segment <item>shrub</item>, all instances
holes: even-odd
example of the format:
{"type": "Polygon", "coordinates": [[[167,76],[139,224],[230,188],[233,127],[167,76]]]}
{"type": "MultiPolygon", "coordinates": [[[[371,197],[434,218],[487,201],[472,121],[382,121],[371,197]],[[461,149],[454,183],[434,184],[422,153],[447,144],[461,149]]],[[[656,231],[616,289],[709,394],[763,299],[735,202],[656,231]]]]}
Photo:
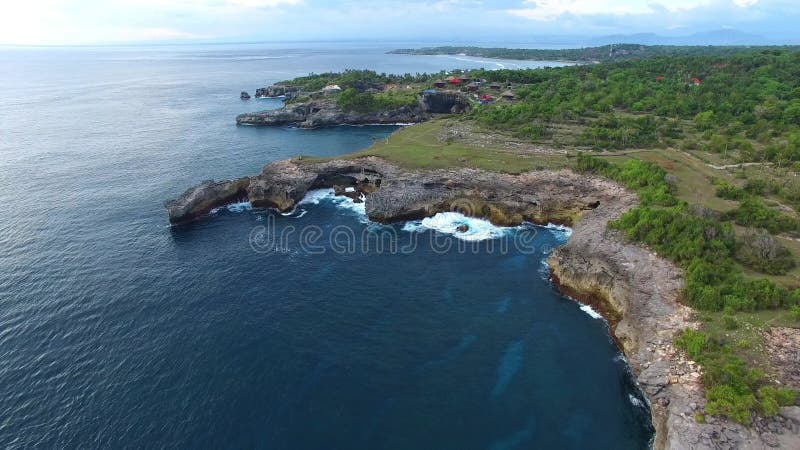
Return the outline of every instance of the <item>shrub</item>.
{"type": "Polygon", "coordinates": [[[706,347],[708,338],[704,333],[687,328],[675,341],[676,346],[686,351],[688,356],[693,359],[697,359],[706,347]]]}
{"type": "Polygon", "coordinates": [[[795,262],[791,252],[776,239],[765,230],[761,229],[748,229],[743,234],[737,245],[737,250],[735,255],[737,260],[750,267],[761,272],[778,275],[785,274],[795,266],[795,262]]]}
{"type": "Polygon", "coordinates": [[[780,388],[772,386],[764,386],[758,389],[757,394],[759,402],[760,412],[767,416],[773,416],[777,414],[780,406],[789,406],[794,404],[797,398],[797,392],[790,388],[780,388]]]}
{"type": "Polygon", "coordinates": [[[726,385],[719,385],[706,390],[706,396],[707,400],[706,411],[713,415],[722,415],[730,418],[740,423],[747,424],[751,422],[751,411],[754,410],[757,403],[754,395],[746,392],[737,392],[732,386],[726,385]]]}
{"type": "Polygon", "coordinates": [[[716,190],[716,196],[726,199],[731,200],[740,200],[746,196],[747,194],[744,189],[739,188],[728,183],[724,181],[717,183],[716,190]]]}
{"type": "Polygon", "coordinates": [[[793,305],[790,309],[787,315],[790,320],[799,321],[800,321],[800,306],[796,305],[793,305]]]}
{"type": "Polygon", "coordinates": [[[798,224],[796,220],[768,207],[760,200],[754,197],[750,197],[741,202],[738,208],[728,213],[728,217],[741,225],[756,228],[763,228],[774,234],[797,230],[798,224]]]}
{"type": "Polygon", "coordinates": [[[731,315],[724,315],[723,318],[723,324],[725,329],[730,330],[738,329],[740,325],[739,321],[733,316],[731,315]]]}
{"type": "Polygon", "coordinates": [[[338,95],[337,100],[337,105],[345,111],[355,111],[364,113],[395,109],[416,104],[416,94],[412,93],[387,92],[374,94],[366,93],[359,93],[355,88],[348,88],[338,95]]]}

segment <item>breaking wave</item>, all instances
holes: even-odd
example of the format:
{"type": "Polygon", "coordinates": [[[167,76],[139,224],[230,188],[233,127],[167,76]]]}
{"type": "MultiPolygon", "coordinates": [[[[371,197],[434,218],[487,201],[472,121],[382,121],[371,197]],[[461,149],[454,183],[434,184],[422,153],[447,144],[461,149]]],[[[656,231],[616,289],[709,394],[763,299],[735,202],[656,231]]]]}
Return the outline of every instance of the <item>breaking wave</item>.
{"type": "Polygon", "coordinates": [[[317,205],[324,201],[332,203],[339,208],[349,211],[355,214],[360,222],[366,224],[370,222],[366,213],[366,207],[363,196],[361,202],[357,203],[350,198],[345,196],[336,196],[333,189],[319,189],[309,191],[306,195],[297,205],[317,205]]]}
{"type": "Polygon", "coordinates": [[[483,219],[468,217],[460,213],[452,212],[443,212],[421,220],[407,222],[403,227],[403,231],[414,232],[423,232],[428,230],[432,230],[440,233],[450,235],[456,238],[467,241],[478,241],[492,239],[497,239],[509,235],[518,229],[518,227],[501,227],[493,225],[488,221],[483,219]],[[467,231],[459,231],[458,228],[465,225],[467,226],[467,231]]]}
{"type": "Polygon", "coordinates": [[[598,319],[604,319],[602,315],[595,310],[589,305],[585,304],[581,304],[579,308],[593,318],[598,319]]]}

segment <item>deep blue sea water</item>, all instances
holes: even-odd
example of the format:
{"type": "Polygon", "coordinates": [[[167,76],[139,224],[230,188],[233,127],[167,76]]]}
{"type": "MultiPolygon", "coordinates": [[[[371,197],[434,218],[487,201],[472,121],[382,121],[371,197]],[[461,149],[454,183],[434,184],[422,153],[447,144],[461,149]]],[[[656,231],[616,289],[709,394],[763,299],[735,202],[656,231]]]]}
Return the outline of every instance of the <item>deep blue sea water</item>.
{"type": "Polygon", "coordinates": [[[504,231],[472,224],[496,238],[468,243],[434,230],[453,225],[434,221],[380,227],[366,222],[357,205],[321,197],[288,215],[228,207],[184,227],[169,228],[161,202],[203,179],[237,177],[257,173],[266,162],[299,154],[334,155],[364,148],[393,127],[345,127],[319,130],[237,127],[233,119],[238,113],[280,105],[276,100],[239,101],[238,92],[306,73],[359,67],[398,73],[515,64],[511,62],[469,61],[465,58],[385,55],[383,47],[324,44],[140,47],[0,50],[0,447],[63,448],[177,447],[182,448],[385,449],[643,448],[651,437],[649,415],[605,324],[553,290],[543,263],[548,251],[567,237],[562,231],[530,227],[504,231]],[[277,234],[288,236],[271,247],[258,238],[277,234]],[[517,242],[522,235],[534,238],[501,250],[500,242],[517,242]],[[307,231],[318,232],[314,247],[309,249],[307,231]],[[398,247],[377,247],[378,236],[398,247]]]}

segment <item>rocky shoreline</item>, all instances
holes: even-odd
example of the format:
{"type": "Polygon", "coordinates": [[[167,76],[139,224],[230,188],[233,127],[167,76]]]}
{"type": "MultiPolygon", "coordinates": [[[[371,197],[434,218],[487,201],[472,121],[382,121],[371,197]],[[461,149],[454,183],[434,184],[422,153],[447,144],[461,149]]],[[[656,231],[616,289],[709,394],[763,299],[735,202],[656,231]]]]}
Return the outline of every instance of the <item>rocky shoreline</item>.
{"type": "MultiPolygon", "coordinates": [[[[278,109],[240,114],[235,118],[238,125],[276,126],[293,126],[303,128],[312,128],[343,125],[386,125],[418,123],[426,121],[438,114],[463,113],[470,108],[469,98],[459,93],[449,92],[425,92],[418,95],[416,104],[402,106],[397,108],[371,112],[347,111],[339,107],[335,99],[320,95],[314,96],[305,101],[289,103],[278,109]]],[[[273,89],[270,93],[279,92],[273,89]]]]}
{"type": "Polygon", "coordinates": [[[695,325],[690,320],[691,310],[677,302],[683,286],[683,274],[676,266],[646,249],[627,242],[617,233],[607,228],[607,223],[638,204],[637,196],[612,182],[598,177],[577,174],[567,170],[530,172],[519,175],[500,174],[471,169],[408,171],[375,157],[309,163],[298,159],[270,163],[257,176],[219,182],[208,181],[189,189],[176,199],[164,202],[170,222],[176,224],[193,220],[226,203],[247,198],[255,207],[271,207],[283,212],[292,210],[310,189],[329,188],[365,197],[366,211],[371,221],[384,223],[418,219],[447,211],[457,211],[469,216],[485,218],[497,225],[516,225],[525,221],[540,224],[551,222],[573,226],[573,232],[567,244],[553,252],[549,259],[553,279],[565,293],[579,300],[594,303],[609,321],[611,332],[620,345],[641,388],[648,398],[656,433],[653,445],[655,449],[733,448],[800,448],[800,407],[783,408],[779,417],[760,427],[749,429],[729,421],[712,417],[700,424],[693,415],[705,405],[700,368],[672,345],[676,332],[695,325]]]}

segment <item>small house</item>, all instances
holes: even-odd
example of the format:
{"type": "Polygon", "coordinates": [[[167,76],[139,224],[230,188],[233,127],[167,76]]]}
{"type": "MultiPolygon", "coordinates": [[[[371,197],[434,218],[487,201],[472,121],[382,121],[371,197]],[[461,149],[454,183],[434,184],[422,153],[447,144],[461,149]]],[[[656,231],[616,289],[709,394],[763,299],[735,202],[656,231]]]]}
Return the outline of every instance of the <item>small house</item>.
{"type": "Polygon", "coordinates": [[[489,88],[493,90],[497,90],[499,91],[502,87],[502,85],[501,84],[497,82],[492,82],[494,83],[489,84],[489,88]]]}
{"type": "Polygon", "coordinates": [[[452,76],[448,78],[447,82],[454,85],[458,85],[462,82],[461,81],[460,79],[453,76],[452,76]]]}
{"type": "Polygon", "coordinates": [[[328,95],[334,94],[338,93],[342,91],[341,87],[337,85],[328,85],[324,87],[321,90],[323,94],[328,95]]]}
{"type": "Polygon", "coordinates": [[[464,83],[466,83],[470,81],[471,79],[471,77],[467,74],[462,74],[459,78],[460,81],[464,83]]]}
{"type": "Polygon", "coordinates": [[[699,78],[695,77],[692,80],[693,84],[696,86],[701,84],[701,80],[699,78]]]}
{"type": "Polygon", "coordinates": [[[475,82],[472,82],[466,85],[467,89],[470,92],[475,92],[478,90],[479,86],[479,84],[475,82]]]}
{"type": "Polygon", "coordinates": [[[446,84],[447,83],[443,80],[439,79],[433,82],[433,86],[436,88],[440,89],[445,88],[446,84]]]}
{"type": "Polygon", "coordinates": [[[511,100],[515,100],[515,96],[513,92],[511,90],[507,90],[501,94],[501,96],[503,99],[511,101],[511,100]]]}

